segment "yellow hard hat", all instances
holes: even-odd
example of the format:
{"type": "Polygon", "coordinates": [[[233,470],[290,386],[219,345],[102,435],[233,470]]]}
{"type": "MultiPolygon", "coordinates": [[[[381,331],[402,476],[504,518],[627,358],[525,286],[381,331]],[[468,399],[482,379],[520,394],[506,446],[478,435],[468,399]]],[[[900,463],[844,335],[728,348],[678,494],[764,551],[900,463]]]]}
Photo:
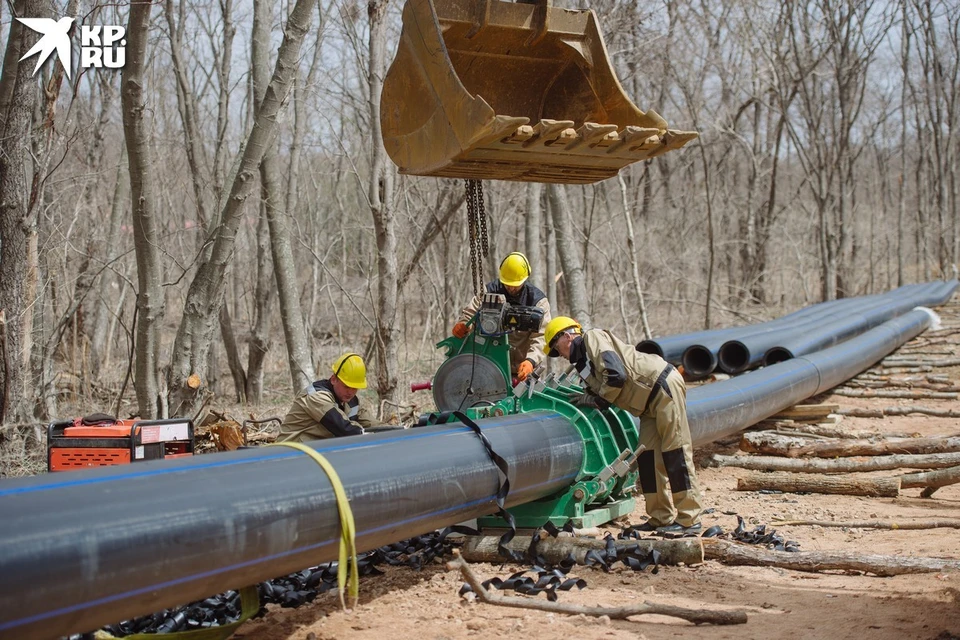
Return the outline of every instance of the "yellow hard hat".
{"type": "Polygon", "coordinates": [[[530,275],[531,269],[528,261],[524,254],[517,252],[513,252],[506,256],[501,263],[499,269],[499,278],[501,283],[507,286],[517,286],[521,285],[527,280],[530,275]]]}
{"type": "Polygon", "coordinates": [[[550,320],[546,327],[544,332],[545,344],[543,348],[544,353],[550,357],[556,357],[560,355],[558,351],[554,348],[552,344],[557,337],[568,330],[573,330],[578,334],[582,333],[582,326],[570,317],[563,316],[559,316],[550,320]]]}
{"type": "Polygon", "coordinates": [[[355,389],[363,389],[367,387],[366,376],[366,368],[363,359],[359,354],[353,353],[348,353],[339,357],[332,365],[332,370],[335,376],[348,387],[355,389]]]}

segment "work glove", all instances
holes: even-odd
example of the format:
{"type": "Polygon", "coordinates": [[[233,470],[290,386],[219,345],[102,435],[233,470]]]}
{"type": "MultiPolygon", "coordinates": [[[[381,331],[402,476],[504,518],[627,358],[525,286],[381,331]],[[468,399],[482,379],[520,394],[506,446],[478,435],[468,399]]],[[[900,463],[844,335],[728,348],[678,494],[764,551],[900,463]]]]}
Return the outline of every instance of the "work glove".
{"type": "Polygon", "coordinates": [[[456,337],[462,339],[466,337],[469,333],[469,328],[465,322],[460,321],[455,324],[452,330],[452,334],[456,337]]]}
{"type": "Polygon", "coordinates": [[[567,396],[568,401],[575,406],[585,408],[604,409],[608,407],[609,403],[602,398],[589,392],[584,392],[580,393],[574,392],[567,396]]]}
{"type": "Polygon", "coordinates": [[[522,382],[533,372],[534,368],[533,363],[528,360],[523,360],[520,364],[517,370],[517,377],[518,381],[522,382]]]}

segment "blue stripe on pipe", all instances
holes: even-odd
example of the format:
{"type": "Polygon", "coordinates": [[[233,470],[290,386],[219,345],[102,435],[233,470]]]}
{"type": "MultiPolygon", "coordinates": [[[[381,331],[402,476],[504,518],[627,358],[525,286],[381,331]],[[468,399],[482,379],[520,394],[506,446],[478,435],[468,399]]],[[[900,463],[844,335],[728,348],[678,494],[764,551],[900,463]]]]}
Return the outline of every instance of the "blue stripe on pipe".
{"type": "MultiPolygon", "coordinates": [[[[266,557],[250,560],[188,576],[89,601],[7,622],[0,622],[0,632],[92,607],[132,597],[158,589],[163,589],[220,574],[230,571],[271,561],[300,553],[319,549],[334,544],[336,540],[329,540],[274,554],[266,557]]],[[[488,502],[496,502],[496,495],[490,496],[467,503],[434,511],[423,515],[393,522],[359,532],[360,535],[374,533],[381,530],[422,520],[466,507],[476,506],[488,502]]],[[[575,479],[576,473],[559,478],[555,478],[533,485],[529,489],[562,480],[575,479]]]]}
{"type": "MultiPolygon", "coordinates": [[[[215,461],[171,469],[157,469],[117,474],[102,478],[86,478],[19,488],[0,490],[0,497],[47,490],[124,480],[198,470],[266,461],[292,458],[303,455],[297,452],[278,451],[274,454],[256,456],[241,460],[215,461]]],[[[443,432],[416,434],[408,434],[381,439],[374,442],[357,442],[323,447],[320,452],[341,450],[360,449],[368,447],[375,447],[400,440],[408,440],[452,435],[452,433],[464,432],[473,433],[467,426],[456,427],[451,423],[451,429],[443,432]]],[[[540,414],[535,418],[531,417],[513,421],[506,425],[487,426],[484,430],[491,431],[537,421],[547,416],[540,414]]],[[[557,417],[563,417],[559,414],[552,414],[557,417]]]]}

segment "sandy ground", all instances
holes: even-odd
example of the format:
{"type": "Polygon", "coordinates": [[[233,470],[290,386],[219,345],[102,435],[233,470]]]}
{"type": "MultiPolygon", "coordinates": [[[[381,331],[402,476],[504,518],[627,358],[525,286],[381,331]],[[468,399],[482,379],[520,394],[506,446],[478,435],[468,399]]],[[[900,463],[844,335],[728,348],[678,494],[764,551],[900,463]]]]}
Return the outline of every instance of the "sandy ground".
{"type": "MultiPolygon", "coordinates": [[[[693,567],[662,567],[656,575],[622,568],[607,574],[598,569],[577,566],[571,574],[587,579],[587,589],[560,593],[559,602],[596,606],[623,606],[644,601],[714,609],[737,608],[748,611],[748,624],[725,627],[698,626],[668,617],[642,616],[621,621],[512,609],[467,601],[457,595],[463,580],[439,562],[422,570],[385,567],[386,575],[362,579],[360,606],[344,613],[334,592],[294,610],[270,605],[268,615],[243,625],[234,638],[269,640],[355,639],[360,640],[432,640],[532,636],[610,639],[680,637],[717,638],[944,639],[960,638],[960,573],[933,573],[883,578],[844,572],[803,573],[775,568],[728,566],[712,561],[693,567]]],[[[697,471],[704,490],[704,507],[716,509],[703,517],[704,528],[720,523],[728,532],[738,524],[733,511],[754,525],[784,518],[830,520],[960,518],[960,484],[938,490],[931,499],[919,498],[920,489],[907,489],[896,499],[817,495],[763,494],[736,491],[736,479],[747,471],[731,468],[702,468],[697,471]]],[[[884,530],[786,526],[775,528],[789,540],[799,541],[801,550],[960,558],[960,529],[884,530]]],[[[959,419],[914,416],[878,418],[843,418],[840,427],[884,433],[905,432],[924,436],[960,435],[959,419]]],[[[960,304],[941,308],[947,330],[926,334],[903,350],[920,350],[925,343],[938,354],[919,356],[925,358],[957,357],[960,338],[960,304]]],[[[960,409],[958,400],[906,400],[844,397],[827,394],[810,401],[876,408],[905,404],[960,409]]],[[[478,563],[475,568],[483,578],[511,575],[516,568],[478,563]]],[[[734,453],[738,445],[733,441],[698,452],[698,460],[713,452],[734,453]]],[[[960,367],[934,369],[931,373],[949,376],[953,385],[960,385],[960,367]]],[[[635,525],[645,520],[642,506],[629,519],[635,525]]],[[[873,474],[887,477],[901,472],[890,471],[873,474]]]]}

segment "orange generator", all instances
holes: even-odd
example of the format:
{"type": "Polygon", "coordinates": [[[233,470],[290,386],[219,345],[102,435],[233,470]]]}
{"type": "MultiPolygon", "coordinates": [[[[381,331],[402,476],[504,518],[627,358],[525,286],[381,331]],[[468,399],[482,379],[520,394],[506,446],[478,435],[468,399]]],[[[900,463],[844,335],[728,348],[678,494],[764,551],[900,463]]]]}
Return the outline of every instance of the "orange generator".
{"type": "Polygon", "coordinates": [[[130,463],[139,461],[193,456],[195,445],[193,422],[185,419],[149,420],[130,419],[120,420],[104,414],[96,414],[91,416],[69,420],[56,421],[48,425],[48,471],[54,472],[130,463]]]}

